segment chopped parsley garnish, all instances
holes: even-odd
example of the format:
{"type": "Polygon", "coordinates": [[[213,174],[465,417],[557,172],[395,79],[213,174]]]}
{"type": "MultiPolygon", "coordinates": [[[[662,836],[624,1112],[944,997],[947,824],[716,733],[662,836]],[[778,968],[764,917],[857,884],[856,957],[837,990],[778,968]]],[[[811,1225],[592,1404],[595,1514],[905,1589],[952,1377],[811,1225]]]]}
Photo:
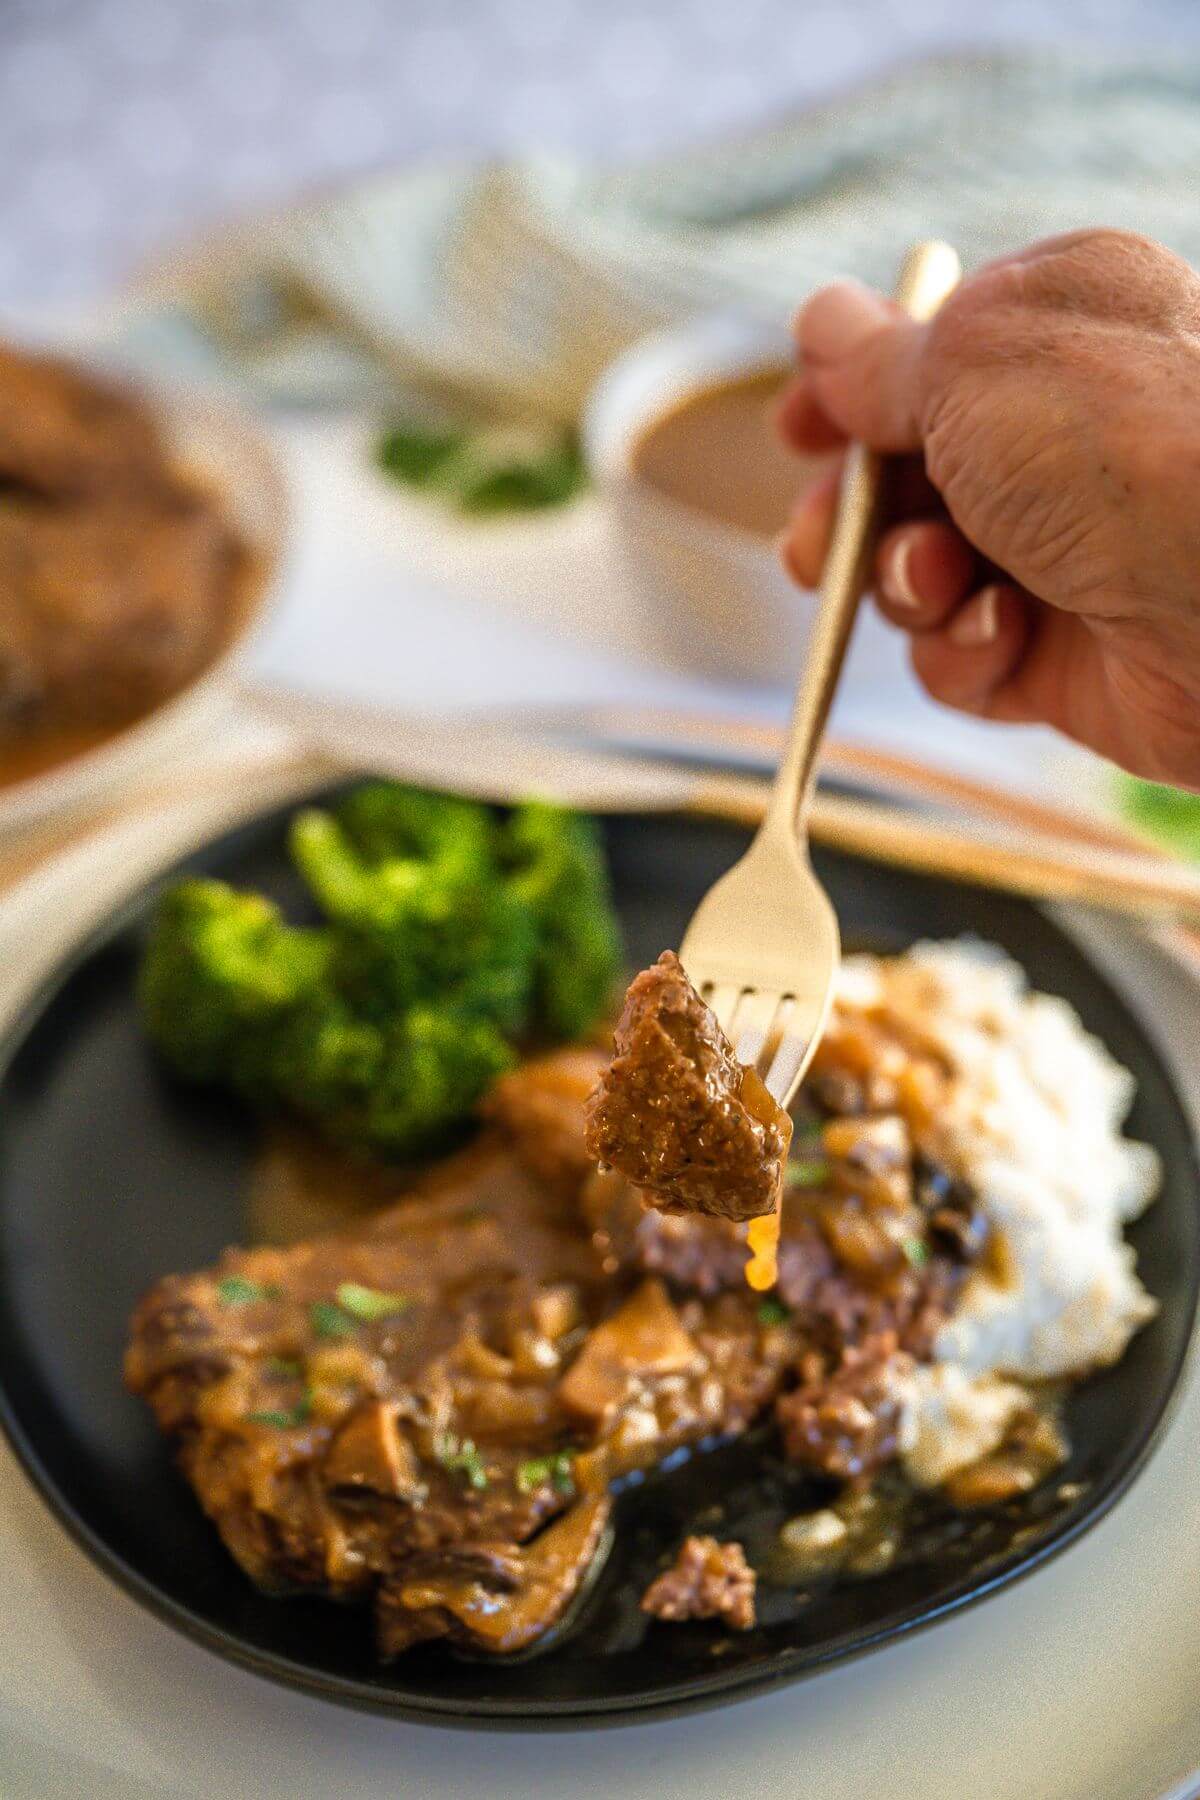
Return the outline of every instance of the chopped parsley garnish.
{"type": "Polygon", "coordinates": [[[519,1465],[516,1474],[517,1487],[522,1494],[530,1494],[548,1482],[561,1495],[570,1496],[575,1490],[572,1468],[572,1451],[564,1449],[554,1454],[525,1461],[519,1465]]]}
{"type": "Polygon", "coordinates": [[[270,1357],[265,1365],[267,1373],[284,1378],[297,1379],[303,1375],[303,1365],[298,1360],[275,1357],[270,1357]]]}
{"type": "Polygon", "coordinates": [[[283,1430],[294,1428],[306,1422],[311,1414],[311,1399],[307,1394],[292,1408],[287,1410],[279,1409],[271,1409],[253,1412],[248,1415],[250,1422],[283,1430]]]}
{"type": "Polygon", "coordinates": [[[402,483],[417,486],[431,484],[447,472],[448,465],[459,455],[467,440],[464,431],[453,429],[441,429],[410,423],[390,430],[381,441],[378,450],[379,464],[384,471],[402,483]]]}
{"type": "Polygon", "coordinates": [[[831,1165],[827,1160],[810,1158],[791,1161],[786,1167],[784,1179],[786,1188],[816,1188],[822,1186],[828,1179],[831,1173],[831,1165]]]}
{"type": "Polygon", "coordinates": [[[310,1322],[315,1333],[319,1338],[336,1339],[344,1338],[353,1334],[357,1327],[357,1321],[337,1303],[322,1300],[311,1304],[309,1310],[310,1322]]]}
{"type": "Polygon", "coordinates": [[[405,1295],[383,1291],[352,1282],[342,1282],[336,1290],[337,1305],[346,1313],[361,1321],[372,1322],[401,1314],[410,1307],[411,1301],[405,1295]]]}
{"type": "Polygon", "coordinates": [[[901,1247],[906,1258],[914,1268],[923,1267],[929,1260],[929,1248],[921,1238],[909,1237],[903,1240],[901,1247]]]}
{"type": "Polygon", "coordinates": [[[240,1275],[232,1275],[217,1282],[217,1296],[220,1303],[228,1307],[237,1307],[258,1301],[277,1298],[280,1289],[240,1275]]]}
{"type": "Polygon", "coordinates": [[[556,429],[486,427],[478,429],[433,426],[409,420],[389,430],[377,446],[377,461],[382,470],[401,484],[435,492],[463,513],[484,515],[534,511],[567,503],[586,486],[586,469],[577,435],[556,429]]]}
{"type": "Polygon", "coordinates": [[[790,1318],[790,1310],[783,1302],[774,1297],[768,1297],[760,1301],[757,1310],[758,1322],[764,1326],[775,1326],[787,1323],[790,1318]]]}
{"type": "Polygon", "coordinates": [[[441,1433],[435,1442],[434,1452],[437,1459],[448,1473],[460,1475],[473,1490],[484,1490],[489,1485],[487,1472],[481,1455],[472,1439],[459,1439],[448,1433],[441,1433]]]}
{"type": "Polygon", "coordinates": [[[480,514],[531,511],[561,505],[579,493],[586,484],[584,464],[577,444],[571,439],[523,455],[517,454],[491,462],[485,448],[474,467],[464,468],[457,490],[458,505],[464,512],[480,514]]]}

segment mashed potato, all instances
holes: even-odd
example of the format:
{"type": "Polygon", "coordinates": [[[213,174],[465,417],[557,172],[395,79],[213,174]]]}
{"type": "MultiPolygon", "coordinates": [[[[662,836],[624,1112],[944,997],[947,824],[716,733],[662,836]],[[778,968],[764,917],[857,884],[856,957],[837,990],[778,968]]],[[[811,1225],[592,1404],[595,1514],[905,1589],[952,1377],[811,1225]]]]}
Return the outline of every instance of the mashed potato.
{"type": "Polygon", "coordinates": [[[897,1377],[903,1404],[901,1449],[912,1479],[930,1486],[995,1448],[1025,1396],[1024,1383],[1081,1375],[1119,1360],[1134,1332],[1154,1314],[1155,1304],[1142,1286],[1122,1230],[1153,1199],[1160,1179],[1154,1150],[1123,1137],[1121,1127],[1133,1099],[1133,1080],[1062,1001],[1029,991],[1019,966],[991,946],[964,942],[918,945],[904,958],[847,957],[842,973],[838,1006],[848,1009],[881,1007],[942,1055],[955,1073],[949,1100],[921,1148],[971,1185],[992,1226],[996,1252],[969,1279],[955,1311],[938,1335],[933,1363],[897,1377]]]}

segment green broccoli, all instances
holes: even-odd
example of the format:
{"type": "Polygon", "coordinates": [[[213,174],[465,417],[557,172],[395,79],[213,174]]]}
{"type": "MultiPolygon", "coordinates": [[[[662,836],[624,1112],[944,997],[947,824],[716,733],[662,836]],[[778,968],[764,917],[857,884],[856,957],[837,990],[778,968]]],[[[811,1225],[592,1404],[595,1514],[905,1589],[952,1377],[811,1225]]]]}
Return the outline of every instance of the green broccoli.
{"type": "Polygon", "coordinates": [[[322,991],[330,967],[332,944],[327,932],[288,926],[273,903],[258,894],[239,893],[218,880],[186,880],[162,896],[140,969],[139,1000],[149,1035],[183,1075],[198,1081],[225,1080],[250,1093],[268,1088],[264,1046],[277,1024],[294,1006],[322,991]]]}
{"type": "Polygon", "coordinates": [[[497,1077],[513,1066],[514,1054],[497,1029],[485,1019],[454,1009],[417,1007],[382,1024],[368,1024],[336,1003],[299,1010],[281,1032],[274,1067],[278,1094],[291,1110],[311,1120],[332,1140],[348,1148],[408,1160],[446,1148],[460,1136],[479,1099],[497,1077]]]}
{"type": "Polygon", "coordinates": [[[223,1083],[258,1104],[287,1109],[347,1148],[410,1160],[453,1143],[491,1082],[515,1062],[514,1044],[570,1038],[590,1029],[609,1004],[620,952],[599,836],[590,822],[540,802],[515,808],[504,822],[489,808],[379,782],[354,792],[332,813],[311,808],[296,815],[290,836],[295,861],[327,921],[319,926],[293,927],[270,901],[211,880],[187,880],[162,896],[139,976],[139,997],[149,1035],[181,1074],[195,1081],[223,1083]]]}
{"type": "Polygon", "coordinates": [[[532,1023],[536,1034],[553,1042],[582,1036],[598,1022],[611,1002],[621,960],[621,944],[611,900],[604,853],[598,829],[591,820],[548,803],[530,802],[513,809],[502,836],[501,857],[509,872],[509,890],[528,908],[537,930],[532,1023]]]}
{"type": "Polygon", "coordinates": [[[474,801],[432,793],[393,782],[377,781],[358,786],[336,808],[336,817],[354,846],[368,864],[378,864],[394,858],[414,858],[451,864],[483,875],[493,867],[495,827],[490,809],[474,801]]]}
{"type": "Polygon", "coordinates": [[[452,1141],[496,1078],[514,1066],[516,1055],[494,1025],[485,1019],[453,1009],[417,1007],[384,1030],[381,1070],[358,1115],[348,1116],[343,1129],[352,1136],[400,1157],[427,1153],[452,1141]]]}
{"type": "Polygon", "coordinates": [[[341,822],[328,813],[309,808],[294,819],[291,834],[292,854],[312,893],[337,932],[336,971],[341,989],[366,1016],[384,1019],[416,1003],[439,999],[493,1022],[509,1036],[520,1036],[530,1007],[537,936],[528,908],[482,863],[473,867],[469,833],[463,832],[445,853],[430,860],[395,854],[367,861],[341,822]]]}
{"type": "Polygon", "coordinates": [[[331,988],[300,1003],[279,1020],[269,1042],[269,1088],[274,1099],[320,1127],[329,1137],[340,1135],[334,1123],[361,1106],[361,1099],[379,1078],[384,1059],[382,1034],[378,1025],[358,1016],[331,988]]]}

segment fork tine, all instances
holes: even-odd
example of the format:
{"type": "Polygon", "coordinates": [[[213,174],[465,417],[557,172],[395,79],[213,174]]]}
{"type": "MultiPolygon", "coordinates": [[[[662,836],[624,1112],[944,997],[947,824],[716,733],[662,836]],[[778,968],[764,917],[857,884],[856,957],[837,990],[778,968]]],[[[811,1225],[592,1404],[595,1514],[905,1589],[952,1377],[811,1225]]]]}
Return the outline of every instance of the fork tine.
{"type": "Polygon", "coordinates": [[[766,1078],[766,1084],[770,1092],[781,1105],[787,1106],[793,1097],[807,1059],[810,1040],[786,1029],[780,1040],[766,1078]]]}
{"type": "Polygon", "coordinates": [[[729,1037],[734,1016],[743,991],[742,987],[732,984],[705,984],[701,989],[701,995],[715,1015],[723,1032],[729,1037]]]}
{"type": "Polygon", "coordinates": [[[747,989],[743,992],[735,1009],[728,1034],[740,1063],[757,1067],[762,1074],[769,1068],[780,1032],[776,1024],[780,1009],[777,995],[747,989]]]}

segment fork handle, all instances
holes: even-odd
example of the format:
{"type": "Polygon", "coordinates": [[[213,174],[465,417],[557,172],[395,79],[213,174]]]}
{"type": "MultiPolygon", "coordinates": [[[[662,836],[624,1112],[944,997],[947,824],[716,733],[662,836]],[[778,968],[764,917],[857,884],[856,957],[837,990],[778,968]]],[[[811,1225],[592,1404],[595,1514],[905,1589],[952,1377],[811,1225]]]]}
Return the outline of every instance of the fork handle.
{"type": "MultiPolygon", "coordinates": [[[[794,834],[801,828],[814,785],[818,752],[860,600],[867,583],[878,522],[883,458],[861,445],[851,445],[846,456],[831,539],[822,573],[817,613],[811,631],[787,739],[774,784],[765,826],[794,834]]],[[[962,268],[952,247],[936,240],[917,244],[905,255],[893,299],[912,319],[923,322],[931,318],[959,280],[962,268]]]]}

